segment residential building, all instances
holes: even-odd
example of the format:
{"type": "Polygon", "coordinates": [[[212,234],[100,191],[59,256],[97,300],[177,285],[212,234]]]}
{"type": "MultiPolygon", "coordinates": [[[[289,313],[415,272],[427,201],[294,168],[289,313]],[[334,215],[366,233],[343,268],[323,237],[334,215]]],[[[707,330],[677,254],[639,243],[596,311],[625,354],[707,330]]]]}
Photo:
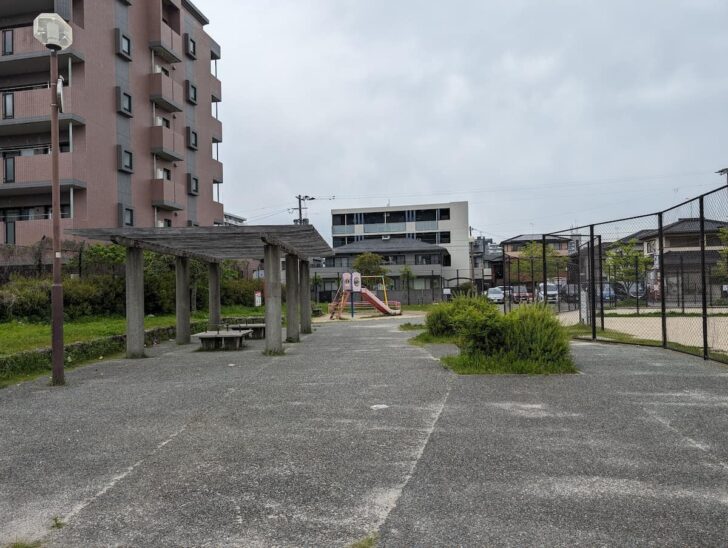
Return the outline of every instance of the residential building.
{"type": "MultiPolygon", "coordinates": [[[[345,209],[332,210],[332,231],[334,252],[339,256],[342,247],[362,242],[389,242],[399,240],[412,240],[443,248],[446,252],[440,257],[431,260],[441,260],[442,264],[427,264],[415,266],[443,267],[441,274],[446,287],[454,287],[471,280],[470,244],[468,212],[468,203],[463,201],[444,203],[345,209]]],[[[357,248],[362,252],[379,248],[377,244],[370,248],[367,244],[360,244],[357,248]]],[[[408,244],[404,242],[398,245],[406,248],[408,244]]]]}
{"type": "Polygon", "coordinates": [[[502,284],[503,272],[503,252],[501,246],[490,239],[480,236],[471,240],[471,246],[470,248],[474,282],[478,290],[482,292],[496,285],[502,284]]]}
{"type": "Polygon", "coordinates": [[[247,223],[247,219],[231,213],[225,212],[224,215],[224,226],[243,226],[247,223]]]}
{"type": "Polygon", "coordinates": [[[216,114],[221,95],[221,83],[216,74],[221,47],[203,30],[208,21],[190,0],[3,0],[0,4],[0,35],[3,43],[0,58],[0,95],[3,101],[0,122],[0,154],[2,158],[0,189],[0,243],[26,245],[51,235],[51,190],[49,54],[33,36],[32,22],[39,13],[55,11],[70,23],[74,34],[73,46],[59,53],[60,73],[64,80],[65,110],[60,116],[61,229],[97,227],[165,227],[206,226],[224,223],[223,205],[219,201],[219,186],[223,181],[223,167],[217,156],[217,146],[222,140],[222,125],[216,114]]]}
{"type": "MultiPolygon", "coordinates": [[[[542,245],[543,239],[543,234],[523,234],[502,241],[501,244],[506,255],[510,257],[517,258],[521,257],[523,248],[533,242],[542,245]]],[[[546,245],[552,248],[558,256],[568,256],[570,253],[570,243],[572,239],[568,237],[557,236],[553,235],[546,235],[546,245]]]]}

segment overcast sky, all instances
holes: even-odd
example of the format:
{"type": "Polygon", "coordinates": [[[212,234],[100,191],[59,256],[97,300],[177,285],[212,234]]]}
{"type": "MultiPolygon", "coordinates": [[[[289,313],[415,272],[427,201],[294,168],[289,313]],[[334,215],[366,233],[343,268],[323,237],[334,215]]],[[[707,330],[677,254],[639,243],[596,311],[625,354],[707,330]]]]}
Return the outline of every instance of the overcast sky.
{"type": "Polygon", "coordinates": [[[469,200],[471,225],[496,239],[657,210],[722,184],[715,171],[728,165],[728,73],[726,69],[728,2],[719,0],[195,0],[211,21],[208,30],[223,48],[219,71],[223,84],[224,142],[220,149],[225,168],[223,199],[227,211],[248,217],[251,224],[292,222],[296,193],[337,200],[310,202],[309,218],[325,237],[330,239],[330,208],[469,200]]]}

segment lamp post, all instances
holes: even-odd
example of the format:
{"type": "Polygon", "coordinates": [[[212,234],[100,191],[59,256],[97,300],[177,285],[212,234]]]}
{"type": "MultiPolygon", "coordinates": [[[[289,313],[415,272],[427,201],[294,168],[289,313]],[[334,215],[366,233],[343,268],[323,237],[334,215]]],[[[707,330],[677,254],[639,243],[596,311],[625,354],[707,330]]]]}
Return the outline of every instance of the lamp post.
{"type": "Polygon", "coordinates": [[[42,13],[34,21],[34,37],[50,51],[51,132],[52,188],[53,260],[53,282],[51,295],[52,315],[52,385],[65,385],[64,370],[63,318],[63,292],[61,272],[61,233],[60,229],[61,209],[61,198],[59,176],[59,112],[62,108],[62,82],[59,78],[58,61],[58,51],[68,48],[72,44],[73,38],[72,27],[56,13],[42,13]]]}

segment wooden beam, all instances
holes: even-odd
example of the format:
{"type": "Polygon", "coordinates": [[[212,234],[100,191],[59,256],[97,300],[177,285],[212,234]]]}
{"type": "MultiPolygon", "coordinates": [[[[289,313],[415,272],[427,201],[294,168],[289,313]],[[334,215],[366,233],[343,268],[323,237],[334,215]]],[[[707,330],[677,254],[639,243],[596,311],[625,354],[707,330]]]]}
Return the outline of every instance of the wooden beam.
{"type": "Polygon", "coordinates": [[[126,247],[146,249],[161,254],[171,255],[177,257],[196,258],[208,262],[218,262],[218,258],[200,253],[189,252],[185,250],[148,242],[138,239],[134,239],[117,236],[112,236],[111,241],[119,245],[126,247]]]}

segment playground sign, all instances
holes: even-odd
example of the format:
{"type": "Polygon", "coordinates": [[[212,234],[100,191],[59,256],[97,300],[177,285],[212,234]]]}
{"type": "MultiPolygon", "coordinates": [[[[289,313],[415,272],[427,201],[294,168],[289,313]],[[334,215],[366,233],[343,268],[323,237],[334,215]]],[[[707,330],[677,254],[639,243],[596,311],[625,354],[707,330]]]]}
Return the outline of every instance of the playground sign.
{"type": "Polygon", "coordinates": [[[262,292],[260,291],[256,291],[254,295],[255,295],[255,307],[261,307],[262,305],[262,292]]]}
{"type": "Polygon", "coordinates": [[[352,277],[351,273],[347,272],[343,272],[345,273],[342,273],[342,284],[344,291],[351,291],[352,289],[352,277]]]}
{"type": "Polygon", "coordinates": [[[352,290],[353,292],[360,293],[362,288],[362,278],[361,273],[357,272],[353,272],[351,276],[352,290]]]}

